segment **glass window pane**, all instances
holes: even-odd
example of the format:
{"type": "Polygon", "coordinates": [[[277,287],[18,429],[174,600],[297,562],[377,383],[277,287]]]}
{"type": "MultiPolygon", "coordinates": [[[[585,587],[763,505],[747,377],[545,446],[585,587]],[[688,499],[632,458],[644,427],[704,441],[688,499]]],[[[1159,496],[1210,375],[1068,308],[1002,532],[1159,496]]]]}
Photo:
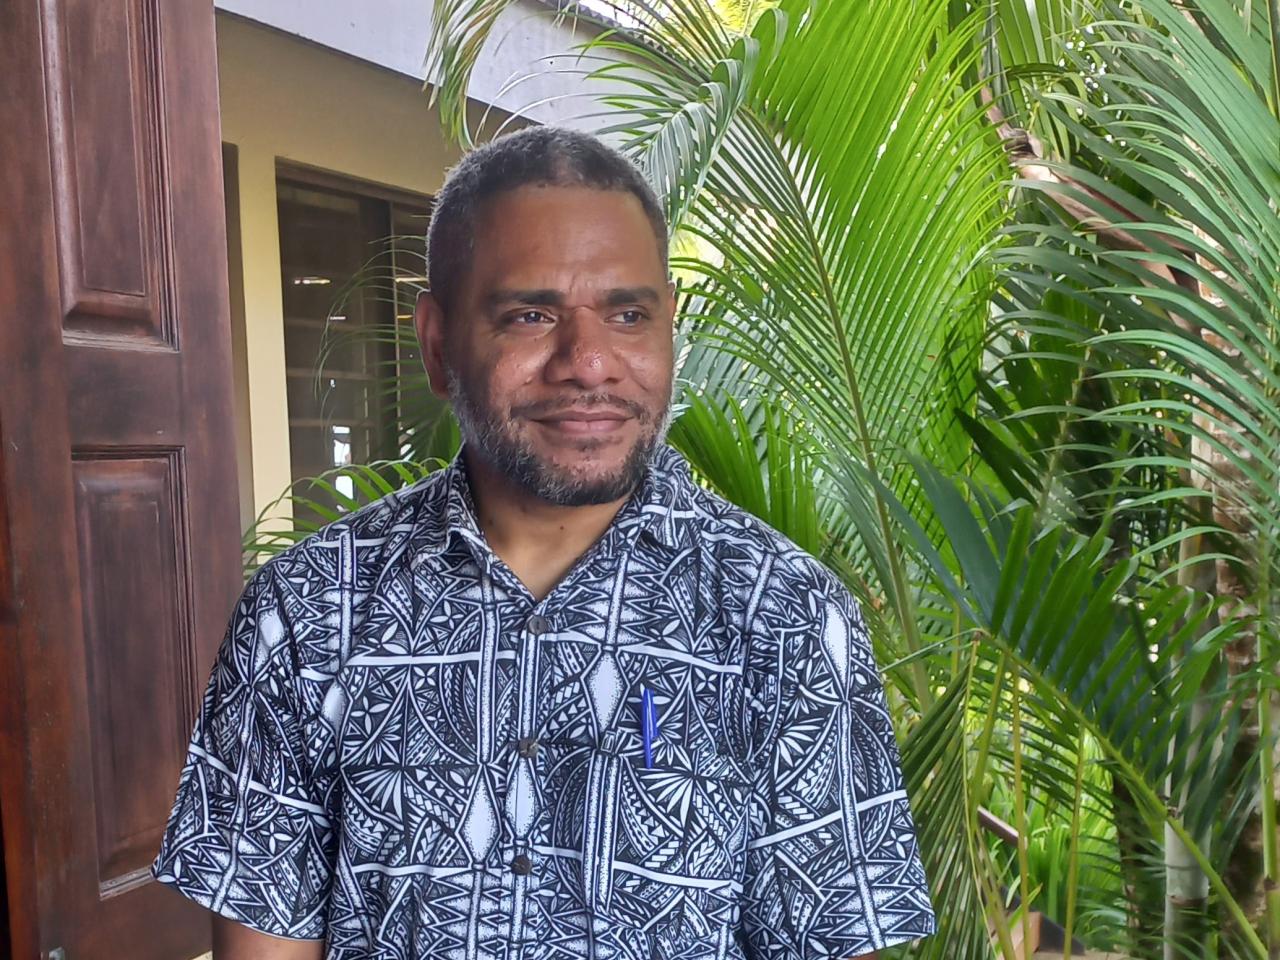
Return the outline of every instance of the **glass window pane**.
{"type": "Polygon", "coordinates": [[[377,407],[370,401],[376,387],[370,381],[336,377],[323,377],[319,381],[312,375],[290,374],[288,378],[288,399],[290,411],[307,410],[311,416],[289,418],[294,422],[315,423],[376,421],[377,407]]]}
{"type": "Polygon", "coordinates": [[[325,372],[368,373],[366,357],[369,345],[366,340],[355,333],[357,329],[340,328],[315,322],[287,322],[285,328],[286,358],[303,364],[310,358],[310,364],[296,367],[290,364],[291,369],[313,370],[318,364],[322,364],[325,372]]]}
{"type": "MultiPolygon", "coordinates": [[[[343,464],[365,462],[394,453],[396,405],[382,402],[383,389],[375,380],[394,368],[397,354],[394,341],[394,296],[389,295],[391,256],[389,252],[390,204],[358,194],[281,178],[277,183],[289,417],[291,428],[291,469],[295,479],[313,476],[343,464]]],[[[310,495],[327,500],[315,491],[310,495]]]]}
{"type": "MultiPolygon", "coordinates": [[[[399,340],[396,360],[400,393],[396,400],[400,429],[400,454],[424,458],[447,458],[454,452],[451,434],[439,428],[448,417],[447,406],[430,392],[416,339],[411,330],[405,330],[399,340]]],[[[426,248],[425,237],[430,215],[430,209],[395,205],[392,210],[394,268],[397,279],[397,320],[402,325],[412,325],[414,304],[419,291],[426,288],[426,248]]]]}
{"type": "Polygon", "coordinates": [[[291,459],[295,471],[299,471],[295,478],[315,476],[330,468],[330,464],[326,447],[326,431],[320,427],[292,425],[290,429],[290,441],[291,459]]]}
{"type": "MultiPolygon", "coordinates": [[[[417,209],[396,205],[392,210],[393,247],[392,252],[396,291],[396,319],[403,323],[411,323],[418,291],[427,289],[426,276],[427,269],[425,237],[429,222],[430,212],[427,208],[417,209]]],[[[420,363],[416,340],[412,337],[403,337],[401,347],[401,359],[416,364],[420,363]]]]}
{"type": "MultiPolygon", "coordinates": [[[[430,215],[430,205],[394,202],[362,195],[358,186],[351,190],[310,183],[301,173],[298,180],[282,177],[277,183],[285,330],[287,389],[292,450],[292,471],[295,479],[316,475],[345,463],[361,463],[401,455],[404,437],[427,434],[416,426],[437,422],[442,405],[428,394],[411,320],[418,291],[426,287],[425,235],[430,215]]],[[[452,450],[426,451],[415,448],[414,454],[445,456],[452,450]]]]}

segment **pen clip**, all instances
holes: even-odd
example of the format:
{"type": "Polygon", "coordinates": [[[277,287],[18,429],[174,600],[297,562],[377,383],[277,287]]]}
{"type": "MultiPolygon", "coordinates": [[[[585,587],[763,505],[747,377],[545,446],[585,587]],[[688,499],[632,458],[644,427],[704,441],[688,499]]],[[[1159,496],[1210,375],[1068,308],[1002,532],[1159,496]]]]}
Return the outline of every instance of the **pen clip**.
{"type": "Polygon", "coordinates": [[[657,710],[653,691],[646,686],[641,687],[641,730],[645,764],[646,768],[653,768],[653,743],[659,734],[657,710]]]}

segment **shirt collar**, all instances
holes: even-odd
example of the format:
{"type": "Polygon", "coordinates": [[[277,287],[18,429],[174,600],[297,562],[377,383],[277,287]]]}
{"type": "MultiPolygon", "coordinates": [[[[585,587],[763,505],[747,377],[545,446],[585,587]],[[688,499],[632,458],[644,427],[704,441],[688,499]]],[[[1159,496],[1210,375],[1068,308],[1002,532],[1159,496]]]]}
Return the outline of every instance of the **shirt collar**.
{"type": "Polygon", "coordinates": [[[635,496],[629,503],[643,518],[640,527],[642,533],[673,550],[679,550],[693,545],[696,541],[694,502],[695,487],[688,464],[683,456],[669,445],[664,444],[658,448],[635,496]]]}
{"type": "Polygon", "coordinates": [[[436,495],[423,503],[423,509],[416,522],[415,554],[419,556],[436,556],[444,552],[455,534],[478,540],[482,539],[471,494],[465,464],[460,450],[449,465],[434,477],[436,495]]]}
{"type": "MultiPolygon", "coordinates": [[[[635,494],[619,512],[605,537],[618,538],[620,544],[633,542],[636,536],[645,536],[672,550],[684,549],[695,541],[693,526],[693,482],[687,462],[675,449],[664,444],[657,449],[635,494]]],[[[465,464],[460,450],[450,464],[434,477],[435,496],[427,497],[415,524],[413,552],[418,557],[435,557],[445,551],[456,535],[483,545],[465,464]]]]}

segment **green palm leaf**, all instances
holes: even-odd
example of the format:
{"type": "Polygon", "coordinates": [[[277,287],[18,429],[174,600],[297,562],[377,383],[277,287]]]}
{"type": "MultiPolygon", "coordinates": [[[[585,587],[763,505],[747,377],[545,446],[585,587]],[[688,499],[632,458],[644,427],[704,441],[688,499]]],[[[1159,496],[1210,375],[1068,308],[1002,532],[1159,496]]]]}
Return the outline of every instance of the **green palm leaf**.
{"type": "MultiPolygon", "coordinates": [[[[920,827],[934,882],[954,912],[920,955],[979,957],[990,951],[989,920],[1007,947],[1001,888],[1030,889],[1025,842],[1012,860],[992,856],[977,835],[978,811],[993,782],[1011,782],[1020,824],[1034,794],[1056,797],[1079,827],[1084,811],[1113,803],[1080,774],[1086,741],[1098,745],[1109,780],[1134,808],[1128,848],[1106,862],[1152,857],[1167,825],[1201,862],[1235,928],[1222,950],[1254,957],[1260,945],[1219,876],[1252,801],[1243,775],[1193,744],[1232,741],[1241,726],[1226,697],[1259,678],[1215,673],[1223,643],[1239,626],[1200,593],[1176,584],[1190,568],[1226,557],[1255,572],[1265,603],[1274,604],[1280,488],[1276,475],[1278,230],[1274,39],[1261,8],[1207,0],[1176,9],[1161,0],[1124,4],[993,2],[974,12],[931,0],[843,3],[787,0],[727,24],[696,0],[622,3],[627,31],[608,30],[587,45],[581,71],[610,80],[610,127],[662,191],[678,235],[676,266],[687,297],[681,373],[694,399],[674,432],[707,482],[776,524],[823,543],[826,557],[906,639],[906,667],[892,664],[893,695],[919,712],[903,750],[908,779],[931,811],[920,827]],[[1011,154],[1027,178],[1009,206],[1004,154],[1017,131],[988,123],[981,106],[989,101],[1028,130],[1011,154]],[[1005,500],[906,463],[910,451],[1004,488],[1005,500]],[[1203,509],[1209,496],[1257,517],[1257,536],[1239,536],[1203,509]],[[812,461],[812,485],[779,496],[773,481],[812,461]],[[778,416],[803,428],[786,455],[778,416]],[[1164,790],[1186,805],[1169,811],[1164,790]]],[[[464,138],[466,80],[503,1],[439,0],[431,61],[444,116],[464,138]]],[[[1127,937],[1128,914],[1115,911],[1112,937],[1146,956],[1150,931],[1127,937]]],[[[1088,876],[1079,839],[1070,856],[1072,876],[1088,876]]]]}

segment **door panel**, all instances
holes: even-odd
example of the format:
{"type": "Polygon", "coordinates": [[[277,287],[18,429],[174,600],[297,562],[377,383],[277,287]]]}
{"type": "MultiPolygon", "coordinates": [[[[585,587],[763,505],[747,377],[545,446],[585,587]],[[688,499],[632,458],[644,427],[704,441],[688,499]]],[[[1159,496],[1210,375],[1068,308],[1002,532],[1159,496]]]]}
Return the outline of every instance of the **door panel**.
{"type": "Polygon", "coordinates": [[[189,638],[192,633],[185,611],[186,552],[181,541],[181,450],[118,457],[78,453],[73,462],[84,631],[89,722],[97,832],[97,877],[100,895],[118,894],[147,881],[147,869],[158,847],[189,732],[186,721],[192,697],[190,643],[118,643],[120,637],[189,638]],[[123,568],[132,571],[126,578],[114,572],[123,568]]]}
{"type": "Polygon", "coordinates": [[[162,301],[162,273],[166,244],[161,235],[168,221],[160,164],[164,155],[159,117],[160,61],[155,35],[158,25],[155,4],[111,0],[64,0],[45,4],[44,37],[48,58],[46,69],[64,309],[68,329],[89,335],[130,335],[172,346],[172,324],[162,301]]]}
{"type": "Polygon", "coordinates": [[[232,427],[230,344],[212,3],[191,0],[11,0],[0,5],[0,164],[0,377],[0,531],[9,541],[0,565],[0,706],[0,807],[14,957],[33,957],[61,947],[67,960],[128,956],[140,960],[184,960],[208,948],[208,915],[150,880],[148,870],[163,830],[202,687],[240,584],[237,488],[232,427]]]}

